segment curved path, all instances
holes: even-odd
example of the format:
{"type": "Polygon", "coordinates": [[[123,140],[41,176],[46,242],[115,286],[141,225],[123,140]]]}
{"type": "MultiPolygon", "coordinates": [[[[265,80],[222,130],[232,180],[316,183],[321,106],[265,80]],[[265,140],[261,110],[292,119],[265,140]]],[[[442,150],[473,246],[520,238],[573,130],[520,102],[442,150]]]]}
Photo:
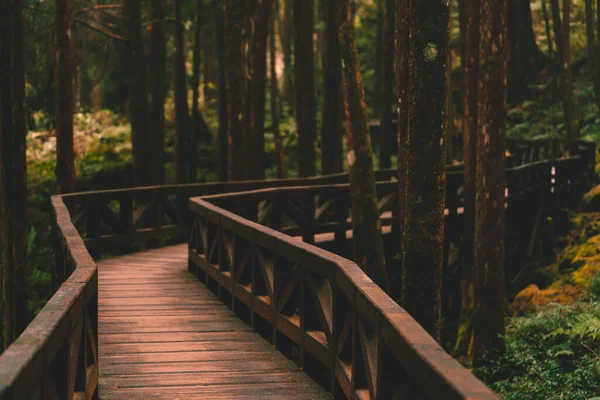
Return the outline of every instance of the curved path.
{"type": "Polygon", "coordinates": [[[103,399],[155,399],[159,398],[204,399],[228,398],[243,399],[325,399],[331,397],[293,363],[244,323],[187,270],[187,245],[178,245],[118,257],[98,262],[99,280],[99,304],[98,308],[100,371],[99,389],[103,399]]]}

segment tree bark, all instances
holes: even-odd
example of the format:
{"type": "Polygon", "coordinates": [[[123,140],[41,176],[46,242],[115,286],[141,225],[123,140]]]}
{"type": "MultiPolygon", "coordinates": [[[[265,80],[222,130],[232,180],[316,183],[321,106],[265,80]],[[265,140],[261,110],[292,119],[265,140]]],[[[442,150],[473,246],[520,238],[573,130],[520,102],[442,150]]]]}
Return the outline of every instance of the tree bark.
{"type": "Polygon", "coordinates": [[[475,220],[475,197],[477,150],[478,120],[478,101],[480,34],[480,0],[469,0],[466,5],[466,17],[464,91],[463,150],[464,176],[463,196],[464,202],[464,227],[462,253],[461,312],[455,351],[459,355],[466,356],[468,351],[472,336],[472,319],[474,303],[474,242],[475,220]]]}
{"type": "Polygon", "coordinates": [[[294,64],[296,99],[296,122],[298,137],[298,176],[305,177],[316,175],[316,159],[315,144],[317,127],[316,116],[315,70],[314,66],[315,60],[313,43],[314,23],[314,0],[294,0],[294,59],[303,61],[294,64]]]}
{"type": "MultiPolygon", "coordinates": [[[[209,128],[199,108],[201,59],[202,51],[202,26],[203,0],[197,0],[196,7],[196,21],[194,33],[193,65],[192,82],[192,103],[191,120],[193,127],[191,134],[194,138],[194,142],[210,143],[211,137],[209,128]]],[[[209,60],[205,60],[205,64],[208,64],[209,60]]]]}
{"type": "Polygon", "coordinates": [[[164,158],[165,126],[165,102],[167,87],[167,66],[166,53],[165,20],[166,16],[164,0],[152,0],[151,5],[151,13],[150,54],[149,77],[150,92],[151,96],[149,117],[150,121],[149,132],[151,140],[151,153],[152,161],[149,166],[152,170],[151,177],[151,184],[156,185],[164,184],[165,177],[164,158]]]}
{"type": "Polygon", "coordinates": [[[55,79],[56,101],[56,139],[57,155],[55,171],[59,193],[67,193],[75,191],[74,143],[73,138],[73,78],[70,34],[72,19],[72,7],[71,0],[55,0],[55,79]]]}
{"type": "Polygon", "coordinates": [[[394,62],[395,32],[395,0],[385,0],[386,5],[383,38],[383,59],[382,72],[383,84],[381,92],[380,117],[380,156],[379,165],[380,169],[387,169],[391,168],[391,158],[395,135],[393,131],[392,116],[392,110],[391,108],[393,100],[394,62]]]}
{"type": "Polygon", "coordinates": [[[403,266],[403,292],[402,301],[405,309],[435,338],[439,340],[440,328],[440,303],[442,276],[444,223],[446,144],[447,136],[448,55],[449,47],[449,2],[442,0],[412,0],[410,6],[409,117],[406,202],[406,224],[404,229],[403,266]]]}
{"type": "Polygon", "coordinates": [[[341,49],[339,39],[339,31],[343,18],[343,4],[338,0],[323,0],[323,11],[325,23],[325,47],[323,61],[324,78],[323,83],[323,103],[321,135],[321,173],[325,175],[343,172],[342,157],[343,103],[341,49]]]}
{"type": "Polygon", "coordinates": [[[267,40],[269,28],[269,18],[271,14],[272,4],[272,0],[256,0],[255,4],[254,23],[254,41],[252,61],[252,71],[251,92],[252,100],[250,105],[251,109],[250,122],[252,141],[250,156],[250,166],[249,170],[251,174],[250,178],[258,180],[264,179],[264,130],[266,97],[267,55],[267,40]]]}
{"type": "Polygon", "coordinates": [[[354,260],[369,277],[385,291],[389,293],[389,282],[387,274],[375,181],[374,164],[368,125],[368,120],[358,53],[356,46],[355,34],[350,1],[344,0],[344,11],[345,17],[340,29],[340,40],[343,62],[343,70],[345,89],[345,111],[348,130],[347,142],[348,146],[348,163],[350,178],[350,193],[352,208],[353,242],[354,260]]]}
{"type": "Polygon", "coordinates": [[[551,32],[551,26],[548,14],[547,4],[547,0],[541,0],[541,4],[542,12],[545,23],[545,30],[547,38],[548,46],[548,56],[552,64],[554,61],[554,57],[553,42],[551,32]]]}
{"type": "Polygon", "coordinates": [[[403,234],[406,221],[406,185],[407,175],[408,141],[409,82],[410,17],[409,10],[410,4],[409,0],[396,0],[396,66],[396,85],[398,120],[397,124],[398,176],[399,219],[398,226],[398,252],[401,256],[398,270],[390,270],[390,281],[392,297],[400,304],[402,297],[402,276],[403,234]]]}
{"type": "Polygon", "coordinates": [[[228,179],[234,181],[248,179],[247,142],[246,134],[243,129],[243,117],[245,110],[246,82],[242,46],[242,42],[245,17],[249,12],[247,1],[243,0],[225,0],[225,23],[226,27],[225,46],[225,62],[227,97],[227,111],[228,121],[227,125],[228,149],[228,179]]]}
{"type": "Polygon", "coordinates": [[[275,22],[278,10],[278,0],[275,0],[273,6],[270,22],[269,44],[270,60],[270,107],[273,130],[273,134],[275,143],[275,150],[277,177],[279,179],[285,178],[286,174],[285,167],[285,160],[283,150],[283,144],[280,129],[280,119],[279,100],[280,96],[276,68],[276,39],[275,22]]]}
{"type": "Polygon", "coordinates": [[[146,80],[146,67],[142,31],[141,11],[140,0],[123,0],[123,12],[126,22],[126,41],[128,49],[127,54],[127,84],[129,93],[128,98],[128,108],[131,125],[132,148],[133,148],[134,179],[136,187],[149,184],[150,166],[148,147],[149,118],[147,85],[146,80]]]}
{"type": "Polygon", "coordinates": [[[185,63],[185,52],[183,34],[183,27],[181,17],[181,4],[182,0],[175,0],[175,56],[174,75],[176,130],[175,140],[176,154],[175,153],[177,183],[192,183],[196,181],[196,142],[193,133],[189,132],[189,112],[187,100],[187,86],[186,82],[187,78],[185,63]]]}
{"type": "Polygon", "coordinates": [[[296,107],[295,100],[296,93],[294,85],[294,27],[293,6],[294,0],[282,0],[283,4],[283,17],[281,21],[280,28],[281,39],[284,58],[284,93],[288,104],[289,115],[294,115],[296,107]]]}
{"type": "Polygon", "coordinates": [[[383,78],[382,74],[384,37],[384,21],[385,9],[384,0],[376,0],[376,34],[375,43],[375,61],[374,82],[373,91],[374,95],[373,110],[376,116],[381,117],[381,99],[383,78]]]}
{"type": "Polygon", "coordinates": [[[220,181],[227,181],[228,177],[228,154],[229,150],[228,141],[228,110],[226,74],[227,73],[225,61],[225,18],[222,5],[216,5],[213,10],[217,28],[218,54],[219,76],[218,117],[219,122],[218,129],[218,175],[220,181]]]}
{"type": "Polygon", "coordinates": [[[27,201],[25,144],[27,131],[24,104],[25,92],[23,22],[23,3],[3,0],[0,3],[0,57],[3,61],[0,66],[0,244],[0,352],[9,346],[25,328],[29,320],[28,303],[27,223],[26,208],[27,201]]]}
{"type": "Polygon", "coordinates": [[[506,178],[505,149],[507,104],[506,100],[507,52],[507,7],[506,0],[481,0],[480,13],[480,52],[478,126],[476,182],[475,245],[475,305],[473,319],[473,345],[472,353],[476,363],[485,352],[493,355],[501,354],[504,350],[505,287],[504,268],[504,217],[506,178]]]}
{"type": "Polygon", "coordinates": [[[562,54],[563,58],[561,65],[562,75],[563,108],[564,112],[565,122],[567,130],[567,138],[570,140],[579,139],[579,123],[576,114],[576,106],[573,91],[573,82],[571,60],[570,31],[571,0],[563,0],[562,54]]]}

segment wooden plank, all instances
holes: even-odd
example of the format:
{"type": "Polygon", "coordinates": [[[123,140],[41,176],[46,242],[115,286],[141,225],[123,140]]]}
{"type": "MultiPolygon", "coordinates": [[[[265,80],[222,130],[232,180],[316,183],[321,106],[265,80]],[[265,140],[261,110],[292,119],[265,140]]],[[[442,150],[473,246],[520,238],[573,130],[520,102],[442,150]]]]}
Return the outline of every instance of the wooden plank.
{"type": "Polygon", "coordinates": [[[100,370],[99,390],[101,398],[122,399],[157,399],[161,398],[202,399],[210,398],[297,399],[323,399],[331,397],[294,364],[245,324],[201,283],[187,271],[187,246],[173,246],[101,261],[98,265],[99,287],[98,321],[100,370]]]}

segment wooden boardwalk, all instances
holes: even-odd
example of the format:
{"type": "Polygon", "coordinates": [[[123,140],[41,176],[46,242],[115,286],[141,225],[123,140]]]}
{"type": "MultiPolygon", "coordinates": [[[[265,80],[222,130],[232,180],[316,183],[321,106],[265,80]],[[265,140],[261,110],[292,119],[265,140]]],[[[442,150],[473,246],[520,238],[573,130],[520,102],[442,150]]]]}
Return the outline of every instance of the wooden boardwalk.
{"type": "Polygon", "coordinates": [[[98,263],[99,275],[98,311],[99,315],[100,389],[101,399],[219,399],[224,398],[247,399],[322,399],[331,397],[294,364],[239,319],[187,270],[187,246],[179,245],[103,260],[98,263]]]}

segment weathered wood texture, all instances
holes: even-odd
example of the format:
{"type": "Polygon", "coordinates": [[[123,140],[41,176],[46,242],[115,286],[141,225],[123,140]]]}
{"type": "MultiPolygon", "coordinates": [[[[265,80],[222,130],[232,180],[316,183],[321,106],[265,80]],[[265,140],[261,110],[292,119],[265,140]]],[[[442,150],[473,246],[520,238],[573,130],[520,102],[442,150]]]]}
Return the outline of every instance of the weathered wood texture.
{"type": "Polygon", "coordinates": [[[187,271],[187,246],[178,245],[107,259],[98,263],[99,292],[98,317],[99,321],[100,391],[102,398],[113,399],[183,398],[189,399],[227,398],[244,399],[318,399],[331,397],[295,365],[241,321],[214,295],[187,271]]]}

